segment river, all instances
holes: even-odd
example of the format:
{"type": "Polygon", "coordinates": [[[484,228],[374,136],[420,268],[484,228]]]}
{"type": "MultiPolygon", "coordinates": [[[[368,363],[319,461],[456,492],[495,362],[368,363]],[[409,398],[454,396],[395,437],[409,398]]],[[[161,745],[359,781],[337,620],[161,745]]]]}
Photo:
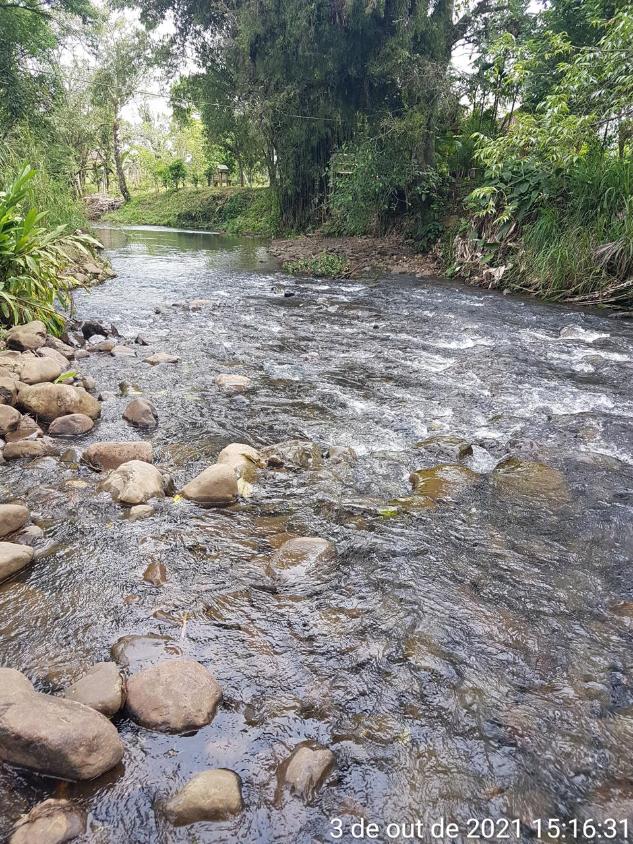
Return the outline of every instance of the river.
{"type": "Polygon", "coordinates": [[[633,830],[633,390],[633,336],[628,322],[444,283],[396,277],[368,282],[296,279],[276,273],[261,243],[198,233],[138,228],[100,231],[118,278],[75,296],[77,315],[112,322],[130,345],[139,333],[150,343],[130,359],[95,353],[78,366],[108,392],[99,425],[80,443],[143,438],[120,418],[129,392],[142,391],[157,407],[160,426],[150,435],[161,466],[172,474],[177,488],[207,466],[228,442],[242,442],[258,447],[296,438],[316,443],[306,467],[261,472],[250,497],[227,509],[206,510],[168,496],[150,519],[133,522],[97,486],[97,474],[51,459],[1,466],[1,496],[26,499],[51,544],[50,553],[0,588],[0,663],[25,671],[41,690],[56,693],[92,662],[109,659],[110,646],[122,635],[152,633],[174,639],[165,649],[201,661],[221,683],[225,702],[212,723],[192,736],[153,734],[120,715],[116,722],[127,749],[123,765],[91,784],[62,784],[4,766],[0,773],[0,839],[18,814],[48,795],[71,797],[90,810],[89,833],[78,841],[114,844],[185,842],[351,842],[353,821],[375,821],[387,842],[386,825],[419,818],[425,829],[444,818],[459,824],[461,838],[470,818],[520,818],[521,840],[530,841],[538,818],[629,818],[633,830]],[[229,767],[242,777],[245,810],[233,821],[172,828],[156,805],[195,772],[210,767],[229,767]],[[288,796],[276,800],[278,766],[304,738],[332,748],[337,768],[310,805],[288,796]],[[296,535],[321,536],[336,544],[337,561],[285,590],[272,585],[266,562],[285,539],[296,535]],[[213,380],[219,372],[249,376],[250,391],[232,397],[219,391],[213,380]],[[160,588],[142,581],[150,561],[165,563],[169,580],[160,588]],[[151,367],[141,361],[150,350],[174,353],[181,362],[151,367]],[[422,494],[412,495],[410,473],[447,464],[454,468],[419,474],[422,494]],[[192,311],[189,301],[209,300],[192,311]]]}

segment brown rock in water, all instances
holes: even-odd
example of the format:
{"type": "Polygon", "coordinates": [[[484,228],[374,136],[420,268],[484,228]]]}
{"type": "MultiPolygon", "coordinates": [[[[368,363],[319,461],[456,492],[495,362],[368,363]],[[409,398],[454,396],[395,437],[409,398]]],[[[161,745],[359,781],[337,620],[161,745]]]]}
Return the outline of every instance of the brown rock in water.
{"type": "Polygon", "coordinates": [[[327,540],[319,537],[296,537],[285,542],[274,555],[271,564],[272,569],[287,569],[299,567],[305,568],[315,565],[332,561],[336,555],[335,546],[327,540]]]}
{"type": "Polygon", "coordinates": [[[245,376],[234,374],[220,374],[214,379],[216,385],[226,392],[231,393],[240,393],[249,389],[252,383],[250,379],[245,376]]]}
{"type": "Polygon", "coordinates": [[[323,465],[321,450],[317,444],[308,440],[290,440],[266,447],[260,450],[261,457],[272,467],[282,468],[320,469],[323,465]]]}
{"type": "Polygon", "coordinates": [[[506,459],[496,467],[491,476],[495,487],[502,495],[512,498],[523,498],[544,501],[550,504],[563,504],[569,501],[570,496],[568,487],[564,476],[559,470],[545,464],[535,461],[528,461],[512,457],[506,459]]]}
{"type": "Polygon", "coordinates": [[[45,345],[47,338],[46,326],[40,321],[33,321],[24,325],[16,326],[10,329],[6,335],[6,341],[8,349],[15,349],[23,351],[36,350],[45,345]]]}
{"type": "Polygon", "coordinates": [[[48,456],[56,453],[54,447],[48,438],[39,438],[37,439],[25,439],[7,443],[4,448],[2,453],[5,460],[19,459],[27,457],[31,459],[48,456]]]}
{"type": "Polygon", "coordinates": [[[113,717],[122,707],[125,700],[125,686],[118,666],[113,662],[96,663],[82,678],[64,690],[64,696],[68,698],[98,711],[107,717],[113,717]]]}
{"type": "Polygon", "coordinates": [[[127,406],[123,413],[123,418],[128,422],[134,426],[146,429],[154,428],[158,423],[158,415],[156,409],[152,403],[145,399],[138,398],[132,400],[127,406]]]}
{"type": "Polygon", "coordinates": [[[128,518],[132,521],[140,520],[149,517],[154,514],[155,510],[153,506],[145,504],[137,505],[130,508],[128,512],[128,518]]]}
{"type": "Polygon", "coordinates": [[[64,384],[55,384],[46,383],[30,386],[22,386],[19,391],[18,400],[18,405],[38,418],[50,422],[61,416],[76,413],[83,413],[93,419],[99,418],[101,410],[100,404],[95,398],[82,388],[64,384]]]}
{"type": "Polygon", "coordinates": [[[0,436],[4,437],[8,433],[16,429],[22,417],[19,411],[9,405],[4,404],[0,404],[0,436]]]}
{"type": "Polygon", "coordinates": [[[14,442],[26,439],[35,439],[43,436],[42,430],[32,417],[25,415],[20,418],[16,428],[6,433],[5,438],[7,442],[14,442]]]}
{"type": "Polygon", "coordinates": [[[219,684],[203,666],[193,660],[179,659],[164,662],[133,675],[128,682],[127,708],[133,719],[143,726],[162,732],[183,733],[197,730],[211,722],[222,696],[219,684]]]}
{"type": "Polygon", "coordinates": [[[63,844],[83,834],[86,829],[87,818],[85,812],[64,799],[48,799],[36,805],[28,814],[23,816],[15,825],[9,844],[63,844]]]}
{"type": "Polygon", "coordinates": [[[0,673],[0,759],[9,764],[31,769],[48,776],[71,780],[92,780],[118,764],[123,756],[123,745],[114,726],[101,714],[76,702],[37,693],[26,677],[13,669],[1,668],[0,673]]]}
{"type": "Polygon", "coordinates": [[[193,776],[163,807],[164,814],[173,825],[182,826],[202,821],[226,820],[242,810],[241,780],[237,774],[227,769],[215,769],[201,772],[193,776]]]}
{"type": "Polygon", "coordinates": [[[91,350],[99,352],[112,353],[117,345],[115,340],[109,339],[98,339],[101,335],[94,335],[93,340],[90,344],[91,350]]]}
{"type": "Polygon", "coordinates": [[[133,505],[141,504],[155,497],[164,497],[164,480],[158,469],[151,464],[138,460],[133,460],[122,464],[116,469],[112,471],[102,483],[101,488],[110,493],[114,501],[124,504],[133,505]]]}
{"type": "Polygon", "coordinates": [[[48,433],[53,436],[79,436],[84,434],[91,430],[94,426],[94,422],[89,416],[79,413],[58,417],[49,426],[48,433]]]}
{"type": "Polygon", "coordinates": [[[225,465],[233,469],[237,477],[248,481],[252,481],[256,478],[257,470],[265,465],[257,450],[248,445],[240,443],[232,443],[225,447],[219,454],[216,462],[221,465],[225,465]]]}
{"type": "Polygon", "coordinates": [[[29,511],[24,505],[18,504],[2,504],[0,507],[0,537],[4,537],[16,531],[28,522],[30,515],[29,511]]]}
{"type": "Polygon", "coordinates": [[[197,476],[182,489],[182,495],[186,498],[200,504],[215,506],[221,506],[233,503],[237,498],[238,493],[237,478],[234,471],[227,466],[215,464],[209,467],[197,476]]]}
{"type": "Polygon", "coordinates": [[[20,366],[20,380],[24,383],[30,385],[53,381],[60,376],[66,367],[53,359],[46,357],[24,356],[20,366]]]}
{"type": "Polygon", "coordinates": [[[153,451],[150,442],[136,441],[134,442],[105,442],[92,444],[83,452],[82,460],[95,469],[105,471],[116,469],[123,464],[133,460],[153,463],[153,451]]]}
{"type": "Polygon", "coordinates": [[[289,787],[291,793],[300,796],[307,804],[311,801],[335,766],[335,756],[329,749],[311,742],[297,746],[289,758],[281,767],[279,778],[281,787],[289,787]]]}
{"type": "MultiPolygon", "coordinates": [[[[110,354],[114,357],[129,357],[136,356],[136,352],[133,348],[126,346],[122,344],[118,344],[111,349],[110,354]]],[[[103,343],[98,345],[103,345],[103,343]]]]}
{"type": "Polygon", "coordinates": [[[27,566],[33,559],[34,553],[32,548],[19,544],[7,542],[0,542],[0,582],[10,577],[14,574],[27,566]]]}
{"type": "Polygon", "coordinates": [[[164,352],[159,352],[145,358],[144,362],[148,363],[151,365],[158,365],[166,363],[176,364],[181,359],[177,356],[164,352]]]}
{"type": "Polygon", "coordinates": [[[180,655],[181,651],[173,640],[167,637],[156,634],[148,634],[144,636],[134,635],[123,636],[111,646],[111,656],[116,663],[123,667],[138,670],[161,661],[169,654],[180,655]]]}
{"type": "Polygon", "coordinates": [[[163,586],[167,580],[167,570],[165,564],[161,562],[151,562],[147,567],[143,575],[143,580],[155,586],[163,586]]]}
{"type": "Polygon", "coordinates": [[[411,473],[410,478],[415,494],[429,498],[433,502],[454,499],[476,483],[480,476],[467,467],[457,464],[443,464],[426,469],[422,469],[411,473]]]}

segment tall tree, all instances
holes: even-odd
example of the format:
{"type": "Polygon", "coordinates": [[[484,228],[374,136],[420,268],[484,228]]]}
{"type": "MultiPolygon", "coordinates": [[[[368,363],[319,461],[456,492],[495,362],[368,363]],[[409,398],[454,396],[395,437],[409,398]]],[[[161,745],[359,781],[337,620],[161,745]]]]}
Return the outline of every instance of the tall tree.
{"type": "Polygon", "coordinates": [[[150,40],[146,32],[138,29],[126,31],[121,25],[105,35],[101,48],[101,53],[104,57],[94,74],[92,82],[92,101],[109,115],[114,161],[119,190],[126,203],[130,198],[123,165],[123,152],[121,134],[121,112],[123,108],[137,92],[142,81],[146,76],[154,60],[150,40]]]}

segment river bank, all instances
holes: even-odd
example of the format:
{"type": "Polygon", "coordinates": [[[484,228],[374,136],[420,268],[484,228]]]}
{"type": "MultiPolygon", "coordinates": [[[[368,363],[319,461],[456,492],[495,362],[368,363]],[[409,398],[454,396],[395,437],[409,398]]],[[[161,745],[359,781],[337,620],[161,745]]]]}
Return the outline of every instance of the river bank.
{"type": "Polygon", "coordinates": [[[631,722],[631,516],[627,490],[633,486],[633,456],[630,445],[632,342],[626,324],[456,285],[395,277],[364,282],[307,280],[277,273],[262,243],[171,230],[100,231],[117,278],[75,295],[79,340],[70,365],[100,408],[91,430],[58,440],[45,421],[39,426],[61,453],[11,459],[0,467],[1,501],[27,506],[35,559],[0,586],[1,664],[23,673],[46,699],[59,700],[98,663],[108,662],[124,683],[166,661],[199,663],[223,691],[211,721],[192,732],[164,733],[130,704],[113,716],[112,759],[123,749],[123,762],[95,780],[64,783],[7,764],[0,766],[0,837],[7,837],[18,817],[49,797],[63,797],[87,817],[87,830],[77,841],[204,841],[303,842],[329,837],[331,817],[342,817],[348,844],[353,820],[418,817],[426,829],[439,818],[518,817],[527,841],[539,817],[629,817],[631,722]],[[183,494],[189,484],[216,463],[232,442],[268,457],[226,507],[205,507],[183,494]],[[222,767],[240,776],[240,800],[232,782],[225,783],[235,814],[176,827],[171,801],[197,774],[222,767]],[[88,464],[110,442],[153,456],[148,471],[165,492],[139,505],[114,500],[118,487],[88,464]],[[316,745],[334,754],[320,757],[309,796],[286,781],[293,752],[316,745]],[[280,549],[302,537],[319,540],[316,558],[283,558],[280,549]],[[139,400],[149,427],[133,425],[129,405],[139,400]]]}

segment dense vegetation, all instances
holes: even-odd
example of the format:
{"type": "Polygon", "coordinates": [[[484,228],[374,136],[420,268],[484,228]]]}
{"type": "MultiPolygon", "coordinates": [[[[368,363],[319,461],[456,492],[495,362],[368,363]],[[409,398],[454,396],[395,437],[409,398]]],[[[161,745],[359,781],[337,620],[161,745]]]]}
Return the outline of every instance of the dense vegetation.
{"type": "Polygon", "coordinates": [[[550,0],[538,10],[524,0],[474,0],[459,12],[450,0],[139,0],[142,26],[112,10],[97,11],[84,0],[56,0],[43,11],[35,0],[0,1],[0,29],[9,36],[0,43],[0,177],[10,182],[28,161],[38,162],[29,197],[48,211],[51,224],[83,225],[81,197],[95,191],[118,193],[127,203],[113,217],[122,221],[179,225],[267,235],[316,228],[330,235],[381,234],[397,227],[422,250],[435,249],[448,270],[482,283],[568,300],[629,306],[633,291],[633,10],[626,0],[550,0]],[[161,117],[151,106],[152,79],[171,89],[172,118],[161,117]],[[155,32],[167,16],[175,23],[174,35],[159,38],[155,32]],[[179,71],[179,56],[193,56],[196,72],[179,71]],[[456,50],[472,55],[461,71],[452,59],[456,50]],[[126,106],[137,102],[138,120],[126,120],[126,106]],[[227,177],[233,187],[212,187],[227,177]]]}

